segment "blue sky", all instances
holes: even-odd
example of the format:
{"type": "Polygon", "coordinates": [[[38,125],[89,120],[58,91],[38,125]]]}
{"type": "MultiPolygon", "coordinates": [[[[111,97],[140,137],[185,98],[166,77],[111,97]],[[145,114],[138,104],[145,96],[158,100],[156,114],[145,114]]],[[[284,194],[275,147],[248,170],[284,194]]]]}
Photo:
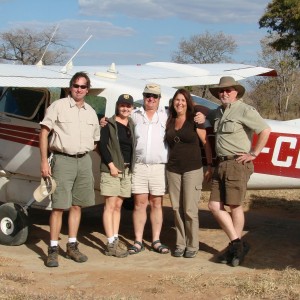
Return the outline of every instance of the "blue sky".
{"type": "Polygon", "coordinates": [[[94,35],[74,59],[74,65],[110,65],[113,61],[117,64],[141,64],[152,61],[171,61],[172,53],[178,49],[179,43],[183,38],[188,39],[193,35],[201,34],[206,31],[213,33],[223,32],[227,35],[231,35],[239,46],[233,57],[235,62],[251,64],[256,64],[257,54],[260,50],[260,41],[267,33],[265,29],[259,29],[258,22],[270,0],[132,0],[0,0],[0,32],[5,32],[17,28],[27,28],[39,30],[52,26],[59,25],[59,32],[74,49],[70,56],[78,49],[91,34],[94,35]]]}

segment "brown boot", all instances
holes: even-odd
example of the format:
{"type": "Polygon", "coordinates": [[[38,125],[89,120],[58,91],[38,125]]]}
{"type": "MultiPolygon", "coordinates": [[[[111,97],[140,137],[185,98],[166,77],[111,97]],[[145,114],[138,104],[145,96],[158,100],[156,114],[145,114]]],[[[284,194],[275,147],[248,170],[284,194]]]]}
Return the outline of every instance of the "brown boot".
{"type": "Polygon", "coordinates": [[[74,242],[76,243],[67,243],[67,253],[66,258],[72,259],[76,262],[80,263],[85,262],[88,260],[88,257],[79,251],[78,246],[78,242],[74,242]]]}
{"type": "Polygon", "coordinates": [[[105,254],[105,255],[110,256],[114,256],[120,258],[127,257],[128,255],[128,251],[126,246],[121,242],[117,239],[112,243],[107,243],[105,254]]]}
{"type": "Polygon", "coordinates": [[[48,267],[57,267],[59,266],[58,262],[58,258],[59,248],[58,246],[49,246],[48,249],[48,255],[46,263],[47,268],[48,267]]]}

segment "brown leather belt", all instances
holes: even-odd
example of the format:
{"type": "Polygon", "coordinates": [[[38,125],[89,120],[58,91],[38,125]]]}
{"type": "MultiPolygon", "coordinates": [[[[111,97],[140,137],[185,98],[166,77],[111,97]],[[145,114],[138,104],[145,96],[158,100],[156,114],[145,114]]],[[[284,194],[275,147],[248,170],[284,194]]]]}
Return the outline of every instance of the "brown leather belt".
{"type": "Polygon", "coordinates": [[[219,156],[218,155],[217,160],[221,162],[229,160],[234,160],[240,156],[236,155],[233,155],[231,156],[219,156]]]}
{"type": "Polygon", "coordinates": [[[55,151],[52,153],[65,156],[75,158],[81,158],[85,156],[88,152],[83,153],[79,153],[72,155],[69,154],[56,151],[55,151]]]}

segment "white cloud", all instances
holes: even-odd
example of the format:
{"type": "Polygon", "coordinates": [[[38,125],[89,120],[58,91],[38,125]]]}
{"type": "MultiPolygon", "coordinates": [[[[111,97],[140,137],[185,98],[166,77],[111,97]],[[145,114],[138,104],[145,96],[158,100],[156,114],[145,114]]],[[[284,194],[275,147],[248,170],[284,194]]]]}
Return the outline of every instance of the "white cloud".
{"type": "Polygon", "coordinates": [[[156,37],[155,42],[156,45],[169,45],[172,40],[173,42],[174,37],[173,36],[169,36],[167,35],[165,36],[160,36],[156,37]]]}
{"type": "MultiPolygon", "coordinates": [[[[59,22],[59,27],[58,31],[63,35],[71,39],[81,39],[88,36],[92,34],[94,39],[98,39],[118,37],[129,37],[135,35],[135,30],[129,27],[122,27],[114,25],[109,22],[98,21],[88,20],[76,20],[66,19],[59,22]]],[[[47,28],[58,25],[54,23],[49,23],[32,21],[30,22],[14,22],[10,24],[12,27],[19,28],[28,28],[34,30],[38,27],[38,31],[47,28]]]]}
{"type": "Polygon", "coordinates": [[[125,16],[144,19],[164,19],[172,16],[183,19],[201,23],[224,23],[222,22],[247,23],[257,21],[264,11],[269,1],[270,0],[189,0],[185,1],[179,0],[120,0],[79,0],[80,11],[82,14],[108,17],[112,17],[120,14],[125,16]]]}

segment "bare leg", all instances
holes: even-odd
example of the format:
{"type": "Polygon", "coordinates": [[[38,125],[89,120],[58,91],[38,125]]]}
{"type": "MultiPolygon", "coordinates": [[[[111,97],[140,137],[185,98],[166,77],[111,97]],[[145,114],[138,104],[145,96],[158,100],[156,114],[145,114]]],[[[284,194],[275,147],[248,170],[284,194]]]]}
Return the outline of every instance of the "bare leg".
{"type": "MultiPolygon", "coordinates": [[[[148,194],[135,194],[134,197],[134,202],[135,202],[133,214],[133,223],[134,227],[135,239],[137,241],[142,242],[143,235],[144,229],[146,223],[147,217],[148,196],[148,194]]],[[[137,247],[140,248],[140,246],[136,244],[137,247]]]]}
{"type": "Polygon", "coordinates": [[[231,241],[236,239],[240,237],[239,236],[234,226],[233,221],[230,214],[225,210],[223,203],[215,201],[210,201],[208,205],[208,206],[210,210],[213,214],[219,224],[226,234],[230,240],[231,241]]]}
{"type": "Polygon", "coordinates": [[[58,241],[62,225],[62,220],[63,210],[59,209],[53,209],[51,213],[49,221],[50,227],[50,240],[57,241],[58,241]]]}
{"type": "Polygon", "coordinates": [[[123,198],[117,197],[117,199],[115,205],[113,216],[113,235],[118,234],[119,230],[120,223],[121,217],[121,209],[123,201],[123,198]]]}
{"type": "Polygon", "coordinates": [[[160,239],[160,235],[162,227],[163,220],[162,205],[163,197],[161,196],[156,196],[150,195],[149,199],[151,208],[150,217],[152,228],[152,241],[155,241],[160,239]]]}
{"type": "Polygon", "coordinates": [[[112,237],[114,233],[113,230],[113,216],[115,203],[116,197],[105,197],[105,203],[103,215],[103,224],[105,232],[107,237],[112,237]]]}
{"type": "Polygon", "coordinates": [[[238,236],[240,239],[242,236],[245,220],[244,217],[244,211],[242,206],[241,205],[239,206],[230,206],[233,225],[238,236]]]}
{"type": "Polygon", "coordinates": [[[71,206],[69,212],[68,222],[69,230],[69,238],[73,238],[77,237],[77,235],[81,218],[81,207],[79,206],[71,206]]]}

